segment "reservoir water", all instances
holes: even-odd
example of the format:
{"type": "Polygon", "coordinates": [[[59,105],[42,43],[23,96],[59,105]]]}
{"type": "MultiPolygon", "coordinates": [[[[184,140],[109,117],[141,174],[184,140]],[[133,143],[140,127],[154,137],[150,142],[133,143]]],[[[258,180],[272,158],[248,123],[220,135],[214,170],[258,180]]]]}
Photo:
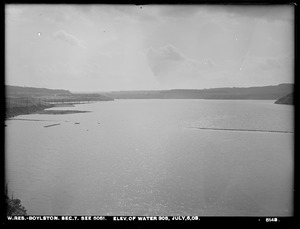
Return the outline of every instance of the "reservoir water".
{"type": "Polygon", "coordinates": [[[41,215],[188,215],[213,216],[293,216],[294,133],[293,114],[294,106],[284,105],[275,105],[274,101],[232,100],[116,100],[111,102],[100,102],[66,107],[49,108],[60,110],[64,109],[90,111],[90,113],[55,115],[43,115],[35,114],[18,116],[6,121],[5,134],[5,170],[10,194],[19,199],[26,209],[28,214],[41,215]],[[261,131],[239,131],[239,129],[248,130],[263,130],[261,131]]]}

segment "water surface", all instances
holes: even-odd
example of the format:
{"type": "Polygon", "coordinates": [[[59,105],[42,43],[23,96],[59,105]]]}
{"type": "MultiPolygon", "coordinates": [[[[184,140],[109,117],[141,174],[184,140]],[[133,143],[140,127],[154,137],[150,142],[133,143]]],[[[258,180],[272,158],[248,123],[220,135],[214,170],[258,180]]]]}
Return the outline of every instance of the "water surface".
{"type": "Polygon", "coordinates": [[[293,106],[275,105],[274,101],[228,100],[117,100],[112,102],[102,102],[87,104],[81,104],[71,107],[50,109],[60,109],[92,111],[88,113],[57,115],[22,115],[6,121],[6,150],[5,154],[6,164],[6,174],[10,193],[21,200],[28,214],[66,215],[179,215],[224,216],[236,215],[251,216],[292,216],[293,164],[293,133],[275,133],[195,129],[199,128],[242,129],[293,132],[293,106]],[[35,120],[42,121],[27,121],[22,119],[35,120]],[[46,127],[53,124],[61,124],[46,127]]]}

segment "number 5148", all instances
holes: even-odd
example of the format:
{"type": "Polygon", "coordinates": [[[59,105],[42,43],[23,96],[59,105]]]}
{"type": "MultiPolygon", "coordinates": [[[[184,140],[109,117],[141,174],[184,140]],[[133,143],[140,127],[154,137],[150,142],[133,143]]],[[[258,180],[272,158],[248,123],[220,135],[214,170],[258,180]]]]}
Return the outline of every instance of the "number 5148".
{"type": "Polygon", "coordinates": [[[276,218],[266,218],[266,222],[277,222],[279,220],[276,218]]]}

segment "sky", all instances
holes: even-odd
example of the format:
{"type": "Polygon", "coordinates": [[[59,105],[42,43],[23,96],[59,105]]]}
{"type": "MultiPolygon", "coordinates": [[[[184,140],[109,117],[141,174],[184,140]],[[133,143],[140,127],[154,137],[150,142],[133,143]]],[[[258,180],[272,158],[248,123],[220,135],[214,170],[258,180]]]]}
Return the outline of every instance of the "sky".
{"type": "Polygon", "coordinates": [[[159,90],[179,88],[186,89],[197,89],[223,87],[243,87],[273,85],[294,82],[294,5],[245,6],[203,5],[83,5],[6,4],[5,9],[5,84],[9,85],[63,89],[73,92],[87,92],[133,90],[159,90]]]}

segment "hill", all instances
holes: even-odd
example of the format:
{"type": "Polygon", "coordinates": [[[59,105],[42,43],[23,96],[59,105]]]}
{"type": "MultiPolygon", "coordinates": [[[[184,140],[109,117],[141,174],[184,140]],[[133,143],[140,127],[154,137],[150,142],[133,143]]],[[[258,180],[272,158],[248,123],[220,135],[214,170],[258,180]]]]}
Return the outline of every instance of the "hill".
{"type": "Polygon", "coordinates": [[[175,89],[171,90],[151,91],[120,91],[102,93],[108,96],[115,99],[229,99],[268,100],[275,100],[293,92],[293,84],[281,84],[273,86],[252,87],[242,88],[223,88],[201,89],[175,89]]]}
{"type": "Polygon", "coordinates": [[[37,88],[31,87],[26,87],[14,86],[6,85],[5,88],[6,92],[6,96],[18,96],[22,97],[31,96],[53,95],[72,95],[72,93],[71,92],[67,90],[57,89],[37,88]]]}
{"type": "Polygon", "coordinates": [[[33,99],[34,98],[40,99],[44,101],[48,101],[50,100],[53,102],[65,101],[63,102],[72,101],[110,101],[114,99],[108,97],[101,94],[93,93],[71,93],[70,91],[61,89],[52,89],[42,88],[26,87],[14,86],[6,85],[5,87],[6,93],[6,97],[11,99],[16,98],[20,99],[29,98],[33,99]]]}
{"type": "Polygon", "coordinates": [[[78,94],[74,94],[67,90],[57,89],[35,88],[31,87],[27,87],[11,86],[5,86],[6,91],[5,106],[5,117],[8,118],[13,117],[18,115],[34,113],[41,112],[45,109],[54,106],[64,106],[69,104],[80,103],[88,103],[94,101],[112,101],[113,99],[109,97],[105,96],[101,94],[92,93],[78,94]]]}

